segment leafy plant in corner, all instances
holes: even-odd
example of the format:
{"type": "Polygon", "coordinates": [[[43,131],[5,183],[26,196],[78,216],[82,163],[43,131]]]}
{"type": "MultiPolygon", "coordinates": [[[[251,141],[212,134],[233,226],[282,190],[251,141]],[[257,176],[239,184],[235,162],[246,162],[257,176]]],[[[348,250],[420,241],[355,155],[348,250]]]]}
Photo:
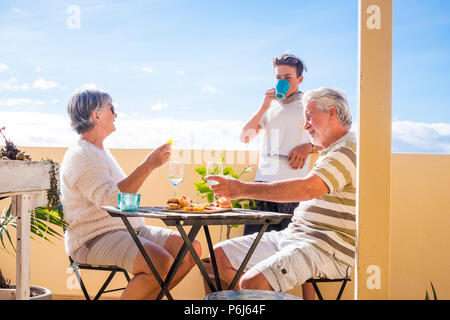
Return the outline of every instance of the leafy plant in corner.
{"type": "MultiPolygon", "coordinates": [[[[433,294],[433,300],[438,300],[436,292],[432,282],[430,281],[431,286],[433,294]]],[[[426,291],[425,300],[431,300],[427,290],[426,291]]]]}
{"type": "MultiPolygon", "coordinates": [[[[51,242],[49,236],[58,238],[63,236],[55,230],[53,226],[68,228],[68,224],[64,221],[63,212],[60,203],[58,188],[57,176],[58,172],[55,164],[51,159],[41,160],[50,162],[51,167],[49,172],[50,188],[47,192],[47,205],[35,208],[31,213],[30,222],[31,228],[30,230],[32,234],[31,238],[34,240],[33,235],[45,240],[51,242]]],[[[10,204],[8,208],[3,210],[0,219],[0,241],[3,249],[7,250],[7,243],[9,242],[13,249],[16,250],[10,234],[9,227],[17,228],[16,217],[11,213],[12,205],[10,204]]],[[[31,157],[25,153],[19,150],[13,142],[5,137],[3,133],[4,126],[0,131],[5,141],[5,146],[0,149],[2,160],[24,160],[31,161],[31,157]]]]}
{"type": "Polygon", "coordinates": [[[0,128],[0,133],[3,137],[5,141],[5,146],[0,147],[0,159],[3,160],[22,160],[31,161],[31,157],[29,155],[22,151],[17,148],[17,147],[11,140],[7,139],[3,132],[5,129],[5,127],[1,127],[3,128],[0,128]]]}

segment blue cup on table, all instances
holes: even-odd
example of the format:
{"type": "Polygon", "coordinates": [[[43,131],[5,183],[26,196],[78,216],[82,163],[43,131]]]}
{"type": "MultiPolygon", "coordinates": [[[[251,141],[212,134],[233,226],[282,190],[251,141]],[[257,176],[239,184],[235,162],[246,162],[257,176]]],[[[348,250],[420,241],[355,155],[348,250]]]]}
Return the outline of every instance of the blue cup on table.
{"type": "Polygon", "coordinates": [[[121,211],[133,212],[137,211],[138,208],[140,203],[140,199],[141,195],[140,194],[130,193],[118,193],[118,201],[119,207],[121,211]]]}
{"type": "Polygon", "coordinates": [[[276,94],[276,98],[279,99],[285,99],[287,93],[290,87],[290,83],[286,80],[282,79],[279,79],[276,84],[275,88],[276,94]]]}

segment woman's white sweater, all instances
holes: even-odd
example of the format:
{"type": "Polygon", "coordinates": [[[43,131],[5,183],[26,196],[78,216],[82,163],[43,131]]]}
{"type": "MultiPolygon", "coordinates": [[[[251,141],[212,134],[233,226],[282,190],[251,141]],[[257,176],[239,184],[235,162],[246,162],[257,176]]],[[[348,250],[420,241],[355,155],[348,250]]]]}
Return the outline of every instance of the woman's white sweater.
{"type": "MultiPolygon", "coordinates": [[[[119,189],[117,184],[126,177],[123,171],[109,151],[98,147],[80,138],[77,144],[71,147],[66,151],[61,165],[60,174],[62,201],[64,216],[69,225],[69,229],[65,233],[65,248],[69,255],[79,248],[87,241],[108,231],[126,229],[125,225],[120,218],[112,218],[106,211],[101,209],[101,205],[117,206],[119,189]]],[[[128,218],[133,228],[137,228],[145,224],[144,218],[128,218]]]]}

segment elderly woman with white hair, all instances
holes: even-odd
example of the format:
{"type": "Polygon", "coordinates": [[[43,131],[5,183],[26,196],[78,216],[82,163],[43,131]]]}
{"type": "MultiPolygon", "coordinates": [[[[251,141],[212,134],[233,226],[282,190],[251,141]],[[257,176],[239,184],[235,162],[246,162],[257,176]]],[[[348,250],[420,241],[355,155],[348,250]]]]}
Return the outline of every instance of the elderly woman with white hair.
{"type": "MultiPolygon", "coordinates": [[[[117,116],[110,95],[102,91],[91,89],[77,90],[69,100],[67,108],[72,127],[80,136],[76,145],[70,147],[65,154],[61,167],[61,191],[65,217],[70,226],[65,235],[66,252],[77,262],[100,265],[115,265],[125,269],[134,275],[121,296],[122,299],[155,299],[160,289],[159,285],[131,237],[121,219],[113,218],[100,207],[104,205],[117,206],[118,193],[137,193],[142,184],[153,171],[168,161],[171,151],[170,144],[165,144],[152,151],[132,173],[126,176],[112,155],[103,145],[104,139],[116,130],[114,122],[117,116]]],[[[183,243],[182,237],[176,232],[168,229],[145,225],[144,218],[128,218],[162,278],[166,276],[175,257],[183,243]]],[[[178,284],[195,264],[192,257],[189,253],[183,261],[169,289],[178,284]]],[[[202,254],[199,242],[195,241],[194,246],[198,254],[202,254]]]]}

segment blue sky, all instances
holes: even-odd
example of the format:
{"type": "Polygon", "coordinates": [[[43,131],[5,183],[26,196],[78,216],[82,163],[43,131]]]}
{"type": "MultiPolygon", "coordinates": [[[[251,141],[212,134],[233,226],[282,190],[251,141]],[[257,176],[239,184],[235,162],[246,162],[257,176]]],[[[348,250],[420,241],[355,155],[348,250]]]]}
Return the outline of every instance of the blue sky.
{"type": "MultiPolygon", "coordinates": [[[[274,85],[271,58],[289,50],[305,61],[309,71],[300,87],[302,91],[324,86],[340,88],[347,94],[354,120],[357,120],[357,71],[358,1],[341,1],[284,1],[282,6],[274,1],[1,1],[0,10],[0,126],[6,125],[8,134],[20,145],[65,146],[74,136],[68,127],[65,111],[67,100],[75,89],[86,85],[103,89],[111,94],[119,112],[117,123],[118,131],[109,138],[111,147],[154,147],[172,137],[182,148],[243,148],[237,140],[241,127],[260,105],[264,92],[274,85]],[[80,9],[79,28],[73,28],[74,12],[69,10],[73,4],[80,9]]],[[[450,75],[450,2],[399,0],[394,2],[393,87],[393,152],[450,153],[450,112],[446,104],[450,97],[448,86],[450,75]]],[[[246,148],[258,148],[256,142],[246,148]]]]}

